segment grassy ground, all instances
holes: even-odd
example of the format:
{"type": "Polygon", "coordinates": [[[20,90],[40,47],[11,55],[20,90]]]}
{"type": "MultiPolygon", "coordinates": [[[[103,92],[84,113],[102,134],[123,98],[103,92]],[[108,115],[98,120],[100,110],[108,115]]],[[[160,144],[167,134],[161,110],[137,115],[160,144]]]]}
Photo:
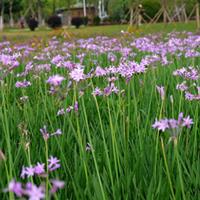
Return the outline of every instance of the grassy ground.
{"type": "MultiPolygon", "coordinates": [[[[46,200],[65,200],[69,199],[106,200],[136,199],[141,200],[200,200],[200,151],[199,147],[200,141],[200,105],[198,101],[186,101],[183,92],[176,90],[176,85],[185,79],[173,76],[173,71],[178,68],[192,66],[198,69],[200,61],[198,57],[185,58],[184,51],[190,49],[200,51],[191,42],[185,41],[186,49],[182,51],[182,55],[169,51],[166,56],[169,62],[164,67],[159,60],[148,64],[146,73],[134,74],[131,79],[126,79],[118,73],[113,73],[97,78],[94,73],[98,65],[104,68],[113,66],[116,68],[128,60],[140,62],[142,58],[155,59],[155,53],[142,51],[130,45],[134,40],[121,37],[117,40],[96,40],[94,44],[90,41],[88,48],[80,47],[80,43],[63,44],[64,40],[54,41],[48,50],[38,49],[28,55],[26,51],[20,50],[23,57],[19,57],[20,66],[13,71],[9,70],[0,83],[0,149],[5,156],[0,155],[0,200],[15,200],[13,193],[4,193],[3,190],[12,179],[25,183],[31,182],[37,185],[43,184],[49,191],[52,179],[60,179],[65,181],[65,187],[57,192],[55,198],[50,198],[48,192],[46,200]],[[184,112],[184,116],[190,115],[194,122],[191,128],[182,127],[178,129],[179,134],[173,137],[171,132],[159,132],[151,127],[155,119],[172,118],[177,119],[180,112],[184,112]],[[44,168],[47,174],[21,179],[20,174],[23,166],[34,166],[38,162],[47,164],[50,155],[56,156],[60,161],[61,167],[53,172],[49,172],[47,167],[44,168]],[[70,61],[77,69],[81,65],[85,66],[84,73],[92,76],[77,83],[68,74],[72,71],[64,67],[58,67],[50,61],[57,55],[61,55],[66,61],[70,61]],[[96,96],[92,95],[94,88],[98,86],[102,90],[111,85],[110,78],[121,92],[96,96]],[[55,87],[55,93],[51,95],[50,86],[47,82],[48,78],[57,73],[65,78],[61,85],[55,87]],[[39,130],[46,124],[48,132],[52,133],[60,127],[63,133],[45,140],[39,130]],[[77,100],[79,104],[79,111],[73,110],[65,115],[57,116],[58,110],[74,105],[77,100]],[[25,80],[32,82],[30,86],[23,88],[15,88],[16,82],[25,80]],[[29,61],[33,61],[33,68],[26,68],[28,73],[24,77],[16,76],[25,70],[25,66],[29,61]],[[157,85],[165,87],[165,98],[162,100],[156,89],[157,85]],[[43,68],[38,69],[39,64],[50,64],[50,71],[43,68]],[[108,55],[114,55],[115,60],[111,61],[108,55]],[[20,97],[29,97],[24,100],[20,97]],[[35,56],[41,57],[39,61],[35,56]],[[127,55],[127,49],[131,51],[127,55]],[[170,101],[172,95],[174,101],[170,101]]],[[[86,37],[103,34],[111,36],[117,36],[121,30],[128,27],[123,25],[121,26],[89,27],[77,30],[69,28],[69,32],[77,37],[86,37]]],[[[14,41],[23,41],[34,37],[45,37],[52,31],[46,30],[33,32],[9,30],[2,33],[14,41]]],[[[190,22],[186,28],[184,24],[169,25],[165,27],[161,24],[141,27],[145,33],[176,30],[195,31],[195,24],[190,22]]],[[[2,53],[16,56],[20,51],[10,48],[1,48],[2,53]]],[[[190,87],[192,92],[196,92],[194,83],[199,86],[200,80],[185,80],[190,87]]],[[[174,49],[177,45],[177,40],[173,40],[166,47],[166,52],[176,41],[174,49]]],[[[151,48],[157,51],[159,59],[164,55],[160,53],[161,48],[151,48]]],[[[0,71],[3,75],[8,67],[0,71]]],[[[161,37],[163,42],[168,39],[161,37]]],[[[88,43],[88,39],[83,44],[88,43]]],[[[110,72],[114,69],[110,68],[110,72]]]]}
{"type": "MultiPolygon", "coordinates": [[[[98,35],[115,36],[121,35],[120,34],[121,30],[127,31],[128,27],[128,25],[109,25],[105,26],[95,26],[81,27],[80,29],[70,28],[65,28],[65,32],[67,32],[70,36],[74,37],[79,38],[93,37],[98,35]]],[[[37,29],[33,32],[32,32],[28,29],[5,29],[4,31],[0,33],[0,39],[2,40],[6,39],[11,40],[16,42],[20,42],[31,39],[34,37],[38,38],[46,38],[50,37],[54,35],[60,34],[60,31],[52,31],[51,29],[47,28],[39,28],[41,29],[37,29]]],[[[136,35],[142,35],[150,33],[162,32],[181,31],[192,31],[192,32],[196,31],[196,27],[195,22],[190,22],[186,24],[182,23],[173,23],[165,25],[165,24],[160,23],[154,24],[150,24],[142,25],[140,29],[137,31],[135,31],[136,35]]]]}

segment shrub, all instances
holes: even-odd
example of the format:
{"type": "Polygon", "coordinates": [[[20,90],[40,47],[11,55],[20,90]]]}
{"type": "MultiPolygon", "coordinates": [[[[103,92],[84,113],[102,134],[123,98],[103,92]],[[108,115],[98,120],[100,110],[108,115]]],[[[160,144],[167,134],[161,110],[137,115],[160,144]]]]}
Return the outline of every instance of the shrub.
{"type": "Polygon", "coordinates": [[[99,16],[95,16],[93,20],[94,25],[99,25],[101,20],[99,16]]]}
{"type": "Polygon", "coordinates": [[[125,10],[125,5],[121,3],[123,1],[119,0],[110,0],[108,3],[108,13],[110,17],[111,23],[120,23],[121,19],[124,19],[125,15],[127,14],[125,14],[126,8],[125,10]]]}
{"type": "Polygon", "coordinates": [[[79,28],[83,23],[84,25],[83,21],[83,18],[81,17],[74,17],[73,19],[72,17],[71,24],[73,25],[77,28],[79,28]]]}
{"type": "Polygon", "coordinates": [[[83,24],[86,26],[88,23],[88,17],[83,17],[82,20],[83,20],[83,24]]]}
{"type": "Polygon", "coordinates": [[[38,27],[38,21],[34,18],[30,18],[28,21],[28,25],[31,31],[32,31],[36,30],[34,29],[38,27]]]}
{"type": "MultiPolygon", "coordinates": [[[[151,18],[153,18],[157,13],[161,7],[160,3],[154,0],[151,1],[147,0],[145,1],[144,1],[142,5],[143,5],[144,12],[151,18]]],[[[147,17],[143,16],[145,19],[146,20],[148,21],[149,19],[147,17]]]]}
{"type": "Polygon", "coordinates": [[[48,26],[54,29],[62,27],[62,21],[60,17],[56,15],[54,15],[50,17],[49,18],[47,21],[48,26]]]}

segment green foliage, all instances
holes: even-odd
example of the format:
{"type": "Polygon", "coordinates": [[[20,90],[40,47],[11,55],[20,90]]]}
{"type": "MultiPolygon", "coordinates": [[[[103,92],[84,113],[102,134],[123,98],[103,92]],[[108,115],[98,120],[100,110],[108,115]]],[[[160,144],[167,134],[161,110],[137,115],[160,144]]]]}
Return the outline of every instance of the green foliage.
{"type": "Polygon", "coordinates": [[[150,0],[152,1],[146,0],[144,0],[142,4],[143,6],[144,11],[149,17],[153,18],[157,13],[161,7],[160,3],[158,2],[160,1],[154,0],[150,0]]]}
{"type": "Polygon", "coordinates": [[[122,0],[110,0],[108,6],[108,13],[110,17],[111,20],[115,22],[121,22],[119,21],[125,17],[125,10],[127,9],[122,0]]]}
{"type": "MultiPolygon", "coordinates": [[[[19,0],[13,0],[13,10],[12,8],[13,13],[18,13],[22,8],[23,10],[23,1],[19,0]]],[[[7,1],[4,0],[4,11],[5,14],[9,14],[9,0],[5,0],[7,1]]]]}
{"type": "Polygon", "coordinates": [[[101,20],[99,16],[95,16],[93,20],[94,25],[100,25],[100,22],[101,20]]]}
{"type": "Polygon", "coordinates": [[[79,28],[82,24],[83,26],[83,18],[81,17],[73,17],[71,21],[71,24],[75,26],[77,28],[79,28]]]}
{"type": "Polygon", "coordinates": [[[48,26],[54,29],[56,29],[62,27],[62,22],[60,17],[56,15],[52,15],[54,16],[50,16],[47,21],[48,26]]]}
{"type": "Polygon", "coordinates": [[[87,16],[82,18],[83,20],[83,25],[85,25],[85,27],[88,23],[88,17],[87,16]]]}
{"type": "Polygon", "coordinates": [[[152,17],[157,13],[161,6],[160,5],[160,1],[158,0],[144,0],[140,1],[134,0],[110,0],[109,3],[109,14],[112,20],[115,21],[119,22],[122,19],[129,19],[130,14],[129,13],[130,8],[135,8],[133,7],[140,5],[138,4],[142,4],[145,12],[148,16],[152,17]]]}
{"type": "MultiPolygon", "coordinates": [[[[199,195],[200,182],[199,165],[200,161],[199,152],[199,143],[200,139],[199,130],[200,104],[196,102],[187,102],[179,91],[174,90],[179,79],[172,76],[172,72],[181,66],[189,66],[199,62],[199,58],[185,58],[183,55],[181,59],[171,56],[172,62],[167,68],[160,65],[149,67],[147,73],[136,75],[127,83],[120,78],[115,83],[126,90],[118,96],[113,95],[106,97],[92,97],[91,92],[94,85],[105,87],[108,82],[100,77],[93,82],[92,78],[88,78],[85,86],[74,84],[74,91],[68,93],[65,100],[60,100],[61,96],[50,96],[46,81],[49,76],[49,72],[33,75],[27,77],[32,83],[31,87],[24,89],[15,89],[14,84],[21,79],[12,72],[0,85],[0,138],[0,147],[7,159],[0,162],[0,189],[5,188],[10,180],[14,178],[21,181],[19,177],[22,166],[29,166],[47,160],[46,154],[57,156],[61,161],[61,169],[49,174],[49,178],[56,177],[67,181],[64,189],[57,193],[56,199],[95,199],[99,200],[106,199],[160,199],[164,200],[177,199],[198,199],[199,195]],[[178,139],[178,144],[168,143],[167,133],[158,134],[152,127],[153,120],[157,117],[167,117],[178,116],[179,108],[191,116],[195,122],[194,126],[188,131],[184,130],[178,139]],[[79,97],[79,113],[70,113],[65,116],[56,116],[58,109],[71,103],[78,93],[84,89],[84,95],[79,97]],[[61,136],[49,138],[47,150],[39,130],[44,124],[48,126],[49,132],[53,132],[56,128],[61,128],[63,132],[61,136]],[[156,92],[155,87],[161,84],[166,85],[166,100],[162,103],[156,92]],[[25,95],[29,96],[29,100],[24,103],[18,98],[25,95]],[[86,143],[92,144],[92,151],[85,151],[86,143]],[[173,104],[168,100],[171,93],[175,100],[173,104]]],[[[96,55],[87,51],[84,60],[84,65],[90,69],[94,67],[92,61],[97,60],[103,67],[108,65],[107,53],[96,55]]],[[[51,74],[62,74],[68,81],[66,71],[62,68],[52,67],[51,74]]],[[[0,200],[15,199],[13,197],[1,192],[0,200]]],[[[26,181],[33,181],[39,183],[48,179],[35,177],[26,181]]],[[[79,50],[73,52],[70,60],[76,61],[79,50]]],[[[144,56],[142,52],[136,52],[136,59],[140,59],[144,56]]],[[[22,73],[25,67],[22,63],[17,70],[22,73]]],[[[122,38],[122,44],[128,43],[127,38],[122,38]]],[[[32,56],[37,55],[37,47],[32,56]]],[[[58,54],[57,50],[49,53],[58,54]]]]}
{"type": "Polygon", "coordinates": [[[30,18],[28,21],[28,25],[31,31],[34,31],[38,26],[38,21],[34,18],[30,18]]]}

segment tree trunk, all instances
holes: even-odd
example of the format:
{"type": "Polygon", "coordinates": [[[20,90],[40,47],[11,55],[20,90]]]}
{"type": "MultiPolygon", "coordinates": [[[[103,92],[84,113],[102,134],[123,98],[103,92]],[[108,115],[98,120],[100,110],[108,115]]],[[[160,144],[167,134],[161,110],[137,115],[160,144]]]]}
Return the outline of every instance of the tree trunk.
{"type": "Polygon", "coordinates": [[[4,25],[4,19],[3,21],[4,15],[4,1],[2,0],[0,2],[0,10],[1,8],[0,15],[0,31],[3,31],[4,25]]]}
{"type": "Polygon", "coordinates": [[[101,4],[101,0],[99,0],[98,4],[98,8],[99,14],[98,12],[100,19],[102,17],[102,13],[101,4]]]}
{"type": "Polygon", "coordinates": [[[167,5],[166,0],[163,0],[163,21],[166,25],[167,21],[167,5]]]}
{"type": "Polygon", "coordinates": [[[134,12],[133,14],[133,8],[130,8],[130,26],[133,26],[133,16],[134,12]]]}
{"type": "Polygon", "coordinates": [[[38,21],[40,27],[42,24],[42,9],[41,0],[39,0],[37,1],[38,15],[38,21]]]}
{"type": "Polygon", "coordinates": [[[1,14],[0,19],[0,31],[3,31],[4,25],[3,20],[3,16],[1,14]]]}
{"type": "Polygon", "coordinates": [[[10,18],[9,23],[11,28],[15,27],[14,26],[13,14],[12,10],[13,6],[13,0],[9,0],[9,14],[10,18]]]}
{"type": "Polygon", "coordinates": [[[105,16],[105,9],[104,0],[102,0],[102,15],[105,16]]]}
{"type": "Polygon", "coordinates": [[[197,28],[199,31],[200,27],[200,22],[199,9],[199,4],[197,1],[196,6],[196,18],[197,28]]]}
{"type": "Polygon", "coordinates": [[[86,2],[87,1],[83,0],[83,13],[85,18],[87,16],[86,9],[86,2]]]}
{"type": "Polygon", "coordinates": [[[53,10],[52,9],[53,13],[54,14],[55,14],[56,4],[55,0],[53,0],[53,2],[52,6],[53,10]]]}

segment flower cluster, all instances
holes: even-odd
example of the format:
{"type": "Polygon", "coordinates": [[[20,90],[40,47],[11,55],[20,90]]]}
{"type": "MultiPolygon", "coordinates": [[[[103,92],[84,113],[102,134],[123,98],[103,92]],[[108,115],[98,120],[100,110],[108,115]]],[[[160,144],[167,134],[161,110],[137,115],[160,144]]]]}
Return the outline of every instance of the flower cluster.
{"type": "Polygon", "coordinates": [[[167,119],[167,118],[159,120],[156,119],[155,123],[152,126],[153,128],[158,130],[164,132],[169,129],[170,130],[175,129],[179,129],[181,127],[185,127],[190,128],[193,123],[193,120],[189,117],[191,116],[183,117],[183,113],[180,113],[178,117],[178,120],[174,119],[167,119]]]}
{"type": "Polygon", "coordinates": [[[103,96],[108,96],[114,93],[114,94],[118,94],[120,91],[117,87],[112,81],[110,84],[108,84],[102,91],[101,89],[97,87],[93,90],[92,95],[95,96],[100,96],[105,95],[103,96]]]}
{"type": "Polygon", "coordinates": [[[192,67],[187,67],[189,68],[182,68],[174,71],[173,74],[173,75],[182,77],[182,78],[186,80],[184,81],[180,84],[177,84],[176,89],[181,91],[184,92],[185,96],[185,99],[190,101],[195,100],[200,100],[200,87],[198,81],[200,78],[200,73],[197,69],[192,67]],[[193,93],[190,92],[190,88],[191,90],[193,87],[193,93]]]}
{"type": "Polygon", "coordinates": [[[32,84],[28,81],[25,80],[21,82],[19,81],[17,81],[15,85],[16,88],[24,88],[29,86],[32,84]]]}
{"type": "MultiPolygon", "coordinates": [[[[14,181],[16,180],[11,180],[9,183],[8,188],[4,189],[4,192],[13,192],[16,196],[20,198],[25,197],[23,198],[28,197],[29,200],[38,200],[45,199],[46,193],[44,185],[42,185],[38,186],[30,182],[23,184],[20,182],[14,181]]],[[[64,188],[65,183],[64,182],[56,179],[52,179],[54,180],[50,180],[51,186],[51,190],[49,191],[49,195],[52,195],[57,192],[58,189],[60,189],[64,188]]]]}
{"type": "Polygon", "coordinates": [[[184,67],[180,69],[174,71],[173,74],[175,76],[180,76],[184,78],[184,79],[193,80],[198,80],[200,77],[198,70],[193,67],[190,67],[186,68],[184,67]]]}
{"type": "Polygon", "coordinates": [[[82,66],[78,66],[78,67],[72,70],[69,75],[70,75],[70,78],[75,81],[78,82],[85,79],[85,77],[84,70],[82,66]]]}
{"type": "Polygon", "coordinates": [[[76,112],[78,112],[79,108],[78,100],[77,102],[76,100],[73,106],[68,106],[66,109],[62,108],[58,110],[57,115],[58,116],[63,115],[67,113],[69,113],[73,110],[76,112]]]}
{"type": "MultiPolygon", "coordinates": [[[[31,177],[35,175],[44,176],[48,175],[47,174],[45,167],[45,164],[43,163],[39,163],[38,161],[37,165],[33,166],[25,167],[23,165],[20,177],[24,179],[26,177],[31,177]]],[[[55,157],[51,156],[50,157],[48,160],[48,166],[46,167],[48,170],[49,171],[53,171],[59,168],[60,168],[60,160],[55,157]]]]}
{"type": "Polygon", "coordinates": [[[48,133],[46,125],[44,125],[43,128],[40,129],[40,131],[42,135],[45,140],[50,139],[48,138],[56,135],[61,135],[62,133],[61,129],[57,129],[56,131],[52,133],[48,133]]]}
{"type": "MultiPolygon", "coordinates": [[[[11,180],[8,186],[4,191],[5,192],[12,192],[18,197],[28,197],[28,199],[33,200],[38,200],[45,199],[45,195],[47,194],[46,188],[45,188],[43,183],[39,186],[38,186],[31,182],[27,182],[26,184],[23,184],[14,180],[11,180]]],[[[60,168],[60,160],[55,157],[51,156],[48,160],[48,167],[47,165],[45,169],[45,164],[43,163],[39,163],[39,162],[34,166],[24,167],[23,165],[20,177],[24,179],[26,177],[30,177],[34,176],[45,177],[48,175],[47,173],[55,170],[59,168],[60,168]]],[[[57,179],[52,179],[49,184],[50,186],[50,191],[48,191],[48,195],[52,195],[58,191],[56,190],[63,188],[65,184],[64,181],[61,181],[57,179]]]]}
{"type": "Polygon", "coordinates": [[[50,85],[55,87],[61,85],[62,81],[66,79],[64,77],[57,74],[57,75],[50,76],[47,81],[47,83],[51,84],[50,85]]]}

